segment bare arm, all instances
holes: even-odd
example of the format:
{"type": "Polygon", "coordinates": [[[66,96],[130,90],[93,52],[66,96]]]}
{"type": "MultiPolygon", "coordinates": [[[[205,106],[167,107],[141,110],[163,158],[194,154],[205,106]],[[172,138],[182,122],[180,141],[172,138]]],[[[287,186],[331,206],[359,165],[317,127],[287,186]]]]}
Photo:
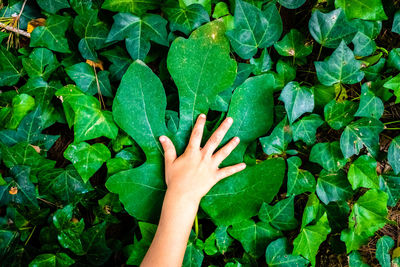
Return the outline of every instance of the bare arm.
{"type": "Polygon", "coordinates": [[[220,169],[218,167],[222,161],[226,158],[239,143],[239,137],[232,138],[228,143],[215,153],[214,153],[225,135],[232,124],[232,118],[225,119],[218,129],[212,135],[203,148],[200,148],[206,117],[203,113],[198,118],[191,135],[188,146],[183,154],[179,157],[177,157],[174,145],[168,137],[164,136],[160,136],[160,141],[163,147],[165,154],[165,176],[167,187],[162,208],[159,224],[154,238],[149,249],[142,262],[140,267],[161,266],[175,267],[182,265],[183,259],[191,229],[196,215],[201,198],[220,180],[244,169],[246,164],[242,163],[220,169]]]}

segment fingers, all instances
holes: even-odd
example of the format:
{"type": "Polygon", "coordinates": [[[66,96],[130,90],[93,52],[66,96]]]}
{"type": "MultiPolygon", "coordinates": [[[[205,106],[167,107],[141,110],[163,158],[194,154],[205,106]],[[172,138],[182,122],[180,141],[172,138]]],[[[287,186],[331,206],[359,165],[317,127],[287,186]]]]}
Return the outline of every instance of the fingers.
{"type": "Polygon", "coordinates": [[[206,117],[205,114],[200,114],[197,119],[192,131],[187,149],[192,149],[192,150],[197,149],[201,148],[200,147],[203,134],[204,126],[206,121],[206,117]]]}
{"type": "Polygon", "coordinates": [[[202,150],[208,155],[212,155],[223,139],[225,135],[231,126],[233,122],[233,120],[231,117],[227,117],[222,123],[209,139],[206,144],[202,150]]]}
{"type": "Polygon", "coordinates": [[[226,158],[228,157],[231,152],[235,149],[238,144],[239,144],[240,140],[238,137],[234,137],[225,145],[218,151],[213,155],[213,158],[217,164],[218,165],[226,158]]]}
{"type": "Polygon", "coordinates": [[[223,168],[217,171],[217,179],[220,180],[227,177],[232,175],[240,171],[241,171],[246,168],[246,164],[244,163],[240,163],[235,165],[223,168]]]}
{"type": "Polygon", "coordinates": [[[166,136],[160,136],[159,139],[164,151],[164,153],[165,161],[166,165],[172,163],[177,157],[176,151],[174,145],[170,139],[166,136]]]}

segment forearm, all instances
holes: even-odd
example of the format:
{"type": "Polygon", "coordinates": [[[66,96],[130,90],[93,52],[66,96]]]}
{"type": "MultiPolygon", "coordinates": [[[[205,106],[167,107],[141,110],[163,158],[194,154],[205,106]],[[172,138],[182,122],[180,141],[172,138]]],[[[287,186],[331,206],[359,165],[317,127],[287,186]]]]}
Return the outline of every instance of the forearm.
{"type": "Polygon", "coordinates": [[[198,208],[199,200],[177,194],[167,190],[165,195],[158,227],[154,238],[149,249],[142,262],[140,267],[155,266],[169,266],[173,267],[177,266],[181,266],[186,248],[187,243],[190,233],[198,208]]]}

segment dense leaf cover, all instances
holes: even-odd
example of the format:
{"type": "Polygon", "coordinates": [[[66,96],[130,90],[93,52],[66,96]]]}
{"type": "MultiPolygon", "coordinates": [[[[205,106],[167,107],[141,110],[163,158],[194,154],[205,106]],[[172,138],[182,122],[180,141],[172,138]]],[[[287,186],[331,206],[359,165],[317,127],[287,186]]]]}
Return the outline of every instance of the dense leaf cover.
{"type": "Polygon", "coordinates": [[[340,266],[366,266],[378,263],[385,267],[400,263],[397,233],[381,230],[399,224],[400,172],[400,48],[394,47],[400,43],[400,1],[368,0],[57,0],[0,0],[0,122],[0,262],[6,266],[106,266],[139,265],[154,236],[166,187],[164,180],[163,153],[158,137],[165,134],[172,139],[179,153],[183,152],[197,116],[201,113],[208,114],[204,142],[226,116],[233,117],[234,123],[222,143],[235,136],[240,137],[241,143],[220,166],[225,166],[244,161],[248,165],[245,170],[221,181],[203,198],[186,250],[183,266],[340,266]],[[363,248],[372,244],[374,248],[367,258],[363,248]]]}

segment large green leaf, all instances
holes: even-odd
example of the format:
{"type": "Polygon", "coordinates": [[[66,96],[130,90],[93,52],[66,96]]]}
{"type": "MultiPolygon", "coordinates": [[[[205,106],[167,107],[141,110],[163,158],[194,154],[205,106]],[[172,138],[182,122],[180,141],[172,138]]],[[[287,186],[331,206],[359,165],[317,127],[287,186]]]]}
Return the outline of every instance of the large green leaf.
{"type": "Polygon", "coordinates": [[[338,8],[342,8],[349,19],[358,18],[366,20],[384,20],[388,19],[383,9],[382,0],[335,0],[335,6],[338,8]]]}
{"type": "Polygon", "coordinates": [[[348,173],[348,179],[352,185],[352,189],[354,190],[360,187],[371,188],[379,188],[379,178],[376,171],[377,166],[377,162],[372,158],[367,155],[362,155],[356,160],[351,164],[348,173]]]}
{"type": "Polygon", "coordinates": [[[265,222],[258,222],[256,223],[252,220],[245,220],[232,225],[232,228],[229,228],[228,231],[231,236],[240,241],[245,251],[252,256],[257,258],[261,256],[266,250],[267,246],[270,242],[278,237],[282,236],[281,231],[274,229],[269,223],[265,222]]]}
{"type": "Polygon", "coordinates": [[[178,1],[170,0],[161,8],[165,13],[170,23],[169,27],[170,27],[171,31],[180,31],[187,35],[192,31],[202,25],[202,24],[210,21],[209,15],[202,5],[198,4],[193,4],[186,6],[179,5],[178,1]]]}
{"type": "Polygon", "coordinates": [[[316,61],[314,62],[318,78],[318,79],[323,85],[330,86],[337,83],[352,84],[359,82],[363,79],[364,73],[360,71],[361,67],[361,62],[355,59],[352,51],[347,47],[346,43],[342,39],[342,41],[329,58],[328,60],[324,61],[316,61]]]}
{"type": "Polygon", "coordinates": [[[111,112],[107,111],[102,111],[100,108],[100,104],[98,100],[92,96],[85,95],[83,92],[72,85],[68,85],[56,91],[56,95],[62,97],[64,109],[67,117],[67,120],[70,125],[74,125],[74,140],[77,144],[82,141],[88,140],[102,136],[105,136],[113,140],[117,135],[118,129],[113,120],[111,112]]]}
{"type": "Polygon", "coordinates": [[[287,159],[288,168],[288,172],[287,177],[288,175],[287,186],[287,195],[297,195],[301,194],[305,192],[314,192],[315,190],[316,184],[314,176],[309,172],[305,170],[298,168],[301,166],[302,162],[299,157],[295,156],[296,157],[291,157],[287,159]]]}
{"type": "Polygon", "coordinates": [[[47,18],[45,26],[40,26],[35,28],[31,34],[30,47],[45,47],[49,49],[57,52],[66,53],[70,52],[68,42],[65,37],[65,33],[68,28],[70,21],[70,17],[55,15],[53,15],[47,18]]]}
{"type": "Polygon", "coordinates": [[[105,0],[101,8],[116,12],[129,12],[137,15],[141,15],[147,11],[147,10],[151,10],[155,9],[159,7],[160,3],[158,0],[105,0]]]}
{"type": "Polygon", "coordinates": [[[282,32],[282,21],[279,13],[275,5],[273,4],[268,5],[267,8],[262,11],[253,5],[241,0],[236,0],[235,4],[234,23],[234,29],[227,32],[227,34],[236,53],[243,59],[249,59],[257,53],[258,48],[263,48],[271,46],[279,39],[282,32]]]}
{"type": "Polygon", "coordinates": [[[282,40],[274,44],[274,46],[278,53],[283,56],[291,56],[295,58],[299,58],[309,56],[307,55],[311,54],[313,48],[312,44],[308,43],[302,33],[295,29],[291,29],[291,31],[287,34],[286,34],[282,40]]]}
{"type": "Polygon", "coordinates": [[[103,48],[107,37],[108,32],[108,28],[104,22],[98,20],[98,10],[89,9],[75,17],[73,25],[74,30],[77,35],[82,39],[79,41],[78,48],[83,58],[95,61],[99,60],[96,51],[97,50],[103,48]]]}
{"type": "Polygon", "coordinates": [[[311,115],[303,117],[302,119],[296,122],[292,125],[293,137],[293,139],[296,143],[296,141],[300,140],[304,141],[307,145],[311,145],[315,143],[316,139],[316,135],[317,129],[318,128],[325,123],[324,122],[319,115],[315,114],[311,114],[311,115]]]}
{"type": "Polygon", "coordinates": [[[336,172],[329,172],[322,170],[318,177],[316,189],[316,193],[321,201],[325,204],[329,204],[331,202],[342,200],[346,200],[350,198],[353,194],[350,184],[344,172],[340,170],[336,172]]]}
{"type": "Polygon", "coordinates": [[[354,114],[356,113],[357,107],[356,103],[347,100],[340,102],[335,100],[331,100],[324,108],[324,112],[325,120],[329,125],[331,127],[336,130],[340,130],[343,127],[348,125],[354,118],[354,114]]]}
{"type": "Polygon", "coordinates": [[[325,214],[319,219],[315,225],[309,225],[303,228],[299,234],[293,242],[294,247],[293,252],[294,255],[302,255],[310,261],[313,266],[315,266],[317,253],[321,244],[325,240],[327,236],[331,231],[327,217],[327,213],[323,213],[325,214]]]}
{"type": "Polygon", "coordinates": [[[150,41],[166,46],[168,45],[166,27],[167,21],[159,15],[151,14],[144,15],[142,18],[128,13],[119,13],[114,16],[114,23],[109,33],[108,32],[107,42],[125,40],[127,50],[132,58],[135,60],[137,59],[144,60],[150,49],[150,41]]]}
{"type": "Polygon", "coordinates": [[[314,96],[313,89],[305,86],[300,86],[299,82],[289,82],[283,89],[279,98],[280,100],[284,102],[286,111],[291,124],[298,118],[302,115],[307,112],[312,112],[314,108],[314,96]]]}
{"type": "Polygon", "coordinates": [[[320,164],[324,169],[331,172],[335,172],[344,167],[347,161],[343,158],[338,141],[327,143],[319,143],[313,146],[312,151],[311,149],[309,160],[316,163],[320,164]]]}
{"type": "Polygon", "coordinates": [[[289,247],[288,242],[286,238],[279,238],[268,245],[265,255],[268,266],[273,267],[289,267],[293,266],[302,267],[308,266],[309,262],[304,258],[300,256],[291,255],[289,251],[289,247]]]}
{"type": "Polygon", "coordinates": [[[265,203],[261,206],[258,217],[263,221],[269,223],[276,228],[283,231],[292,230],[296,228],[298,224],[297,220],[294,216],[294,197],[291,197],[281,200],[272,206],[265,203]]]}
{"type": "Polygon", "coordinates": [[[16,84],[19,80],[22,75],[22,67],[20,61],[9,51],[2,46],[0,48],[0,86],[11,86],[16,84]]]}
{"type": "Polygon", "coordinates": [[[376,245],[376,257],[382,267],[391,267],[391,257],[389,253],[390,251],[394,246],[394,241],[391,237],[387,236],[382,236],[378,241],[376,245]]]}
{"type": "Polygon", "coordinates": [[[323,46],[330,48],[337,48],[343,39],[347,44],[351,42],[357,30],[346,18],[345,14],[342,9],[337,9],[327,13],[323,13],[318,10],[314,11],[309,22],[309,30],[311,34],[316,41],[323,46]]]}
{"type": "Polygon", "coordinates": [[[65,69],[66,72],[71,79],[76,83],[78,88],[82,90],[82,92],[90,94],[90,95],[101,94],[105,96],[111,97],[112,95],[110,82],[108,77],[110,72],[106,71],[101,71],[96,73],[93,67],[86,63],[82,62],[71,66],[65,69]]]}
{"type": "Polygon", "coordinates": [[[91,145],[85,142],[82,142],[77,144],[71,143],[68,147],[64,152],[64,156],[73,163],[74,166],[82,178],[84,182],[87,182],[92,175],[101,167],[103,163],[111,157],[111,153],[105,145],[101,143],[98,143],[91,145]]]}
{"type": "Polygon", "coordinates": [[[400,136],[399,136],[395,138],[394,138],[391,143],[388,150],[388,156],[387,154],[389,164],[390,164],[396,175],[400,173],[400,136]]]}
{"type": "Polygon", "coordinates": [[[373,118],[362,118],[348,125],[343,132],[340,139],[340,147],[342,151],[345,158],[348,158],[355,154],[358,154],[363,147],[365,146],[371,155],[375,157],[379,148],[379,134],[383,131],[384,127],[383,123],[373,118]]]}

